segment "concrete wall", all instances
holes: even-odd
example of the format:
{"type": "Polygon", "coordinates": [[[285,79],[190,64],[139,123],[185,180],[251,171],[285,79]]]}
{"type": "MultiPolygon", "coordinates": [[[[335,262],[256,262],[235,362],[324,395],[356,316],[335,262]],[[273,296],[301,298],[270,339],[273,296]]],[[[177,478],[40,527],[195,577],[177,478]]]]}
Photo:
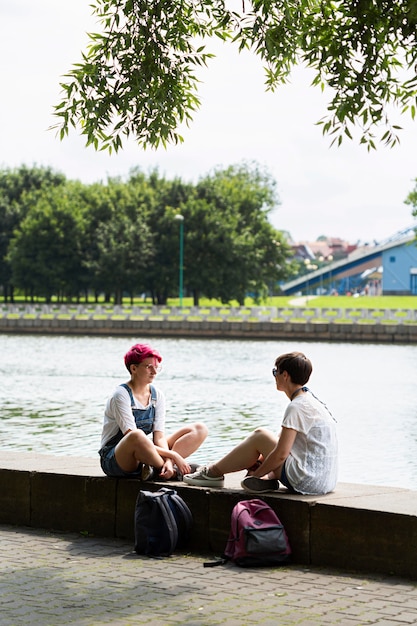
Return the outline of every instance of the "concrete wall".
{"type": "Polygon", "coordinates": [[[110,319],[100,320],[52,319],[54,320],[0,318],[0,333],[17,333],[75,335],[130,336],[135,335],[160,337],[243,338],[277,340],[318,341],[405,344],[417,344],[417,324],[379,323],[353,323],[299,322],[248,321],[244,322],[217,321],[189,321],[149,320],[138,321],[110,319]]]}
{"type": "MultiPolygon", "coordinates": [[[[417,492],[389,487],[380,487],[342,483],[338,485],[334,493],[319,497],[290,495],[284,489],[276,494],[265,494],[262,498],[272,506],[286,528],[293,551],[293,561],[304,565],[327,566],[401,576],[417,580],[417,492]]],[[[0,523],[75,532],[84,532],[98,536],[131,539],[133,550],[134,528],[133,519],[135,502],[139,489],[157,490],[163,483],[143,483],[129,479],[111,479],[103,475],[99,467],[98,459],[92,459],[0,452],[0,523]]],[[[211,489],[187,486],[179,482],[168,483],[184,498],[193,513],[194,523],[190,539],[189,549],[200,554],[220,555],[224,549],[230,528],[230,517],[233,506],[240,500],[254,497],[240,489],[241,474],[226,476],[225,489],[211,489]]]]}

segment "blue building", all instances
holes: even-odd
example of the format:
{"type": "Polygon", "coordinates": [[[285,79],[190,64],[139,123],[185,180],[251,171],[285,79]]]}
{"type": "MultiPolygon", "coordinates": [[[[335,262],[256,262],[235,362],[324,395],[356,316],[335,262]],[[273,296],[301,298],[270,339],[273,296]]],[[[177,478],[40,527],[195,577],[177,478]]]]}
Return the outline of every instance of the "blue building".
{"type": "Polygon", "coordinates": [[[334,289],[340,294],[358,288],[366,282],[367,273],[382,269],[382,287],[377,291],[383,295],[417,295],[417,250],[416,227],[414,226],[397,233],[382,243],[356,250],[345,258],[328,264],[316,270],[288,282],[280,286],[283,293],[287,295],[296,294],[312,294],[323,293],[323,288],[329,292],[334,289]]]}
{"type": "Polygon", "coordinates": [[[383,295],[417,295],[417,249],[416,242],[413,238],[412,240],[404,243],[400,243],[396,246],[382,252],[382,265],[383,269],[382,280],[382,291],[383,295]]]}

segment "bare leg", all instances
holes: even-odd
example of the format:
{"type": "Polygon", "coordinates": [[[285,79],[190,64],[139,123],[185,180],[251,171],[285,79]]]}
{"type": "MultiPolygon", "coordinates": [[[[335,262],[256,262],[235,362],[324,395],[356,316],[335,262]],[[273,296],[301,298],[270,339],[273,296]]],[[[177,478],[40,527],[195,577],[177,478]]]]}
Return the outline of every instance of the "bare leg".
{"type": "Polygon", "coordinates": [[[127,434],[117,445],[115,449],[115,457],[117,462],[121,469],[127,472],[131,472],[136,470],[140,462],[147,464],[159,469],[163,467],[164,461],[161,456],[157,452],[153,443],[142,431],[138,429],[127,434]]]}
{"type": "Polygon", "coordinates": [[[210,476],[215,477],[249,468],[254,465],[261,455],[265,458],[275,447],[278,440],[277,436],[267,429],[262,428],[258,428],[230,452],[219,461],[210,466],[208,474],[210,476]]]}
{"type": "Polygon", "coordinates": [[[167,438],[169,449],[173,450],[181,455],[184,459],[188,457],[199,448],[206,438],[208,433],[207,427],[202,423],[195,423],[183,427],[167,438]]]}

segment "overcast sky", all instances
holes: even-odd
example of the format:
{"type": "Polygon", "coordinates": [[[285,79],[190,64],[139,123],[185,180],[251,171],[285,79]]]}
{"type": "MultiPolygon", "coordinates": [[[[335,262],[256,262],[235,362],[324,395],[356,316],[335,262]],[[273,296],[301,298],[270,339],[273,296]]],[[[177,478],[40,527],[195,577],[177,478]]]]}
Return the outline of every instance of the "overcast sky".
{"type": "Polygon", "coordinates": [[[75,132],[61,143],[48,128],[54,123],[53,106],[59,102],[61,77],[79,60],[87,42],[86,32],[98,29],[90,13],[89,0],[0,0],[0,47],[1,69],[0,128],[0,168],[28,165],[49,166],[71,178],[86,182],[105,181],[108,176],[126,176],[131,168],[139,167],[146,172],[155,166],[167,179],[178,175],[185,181],[195,181],[217,167],[225,167],[245,161],[255,161],[268,169],[277,182],[281,204],[270,218],[277,228],[289,231],[294,240],[314,240],[321,235],[341,237],[351,242],[382,240],[414,224],[410,208],[403,202],[415,186],[417,177],[417,123],[404,116],[396,119],[403,127],[400,146],[392,149],[381,146],[372,154],[357,143],[346,142],[339,148],[330,148],[330,141],[315,124],[326,112],[327,94],[309,86],[311,75],[301,69],[294,71],[291,83],[272,94],[265,91],[263,67],[253,54],[240,55],[230,47],[216,48],[218,56],[201,75],[202,106],[190,128],[184,133],[185,143],[165,150],[142,150],[132,140],[117,156],[97,153],[75,132]]]}

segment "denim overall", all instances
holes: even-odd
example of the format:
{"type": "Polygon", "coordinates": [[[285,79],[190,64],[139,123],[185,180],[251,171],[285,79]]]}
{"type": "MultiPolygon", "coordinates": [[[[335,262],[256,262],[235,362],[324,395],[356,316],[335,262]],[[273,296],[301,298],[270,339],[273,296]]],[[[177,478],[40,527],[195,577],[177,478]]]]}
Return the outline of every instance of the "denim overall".
{"type": "MultiPolygon", "coordinates": [[[[151,398],[151,404],[145,409],[140,409],[136,407],[131,389],[127,384],[120,385],[128,391],[130,398],[132,411],[137,428],[143,431],[147,435],[152,432],[155,413],[156,399],[156,389],[150,384],[151,398]]],[[[119,442],[124,436],[120,429],[100,450],[99,453],[102,461],[106,458],[109,453],[119,442]]]]}

